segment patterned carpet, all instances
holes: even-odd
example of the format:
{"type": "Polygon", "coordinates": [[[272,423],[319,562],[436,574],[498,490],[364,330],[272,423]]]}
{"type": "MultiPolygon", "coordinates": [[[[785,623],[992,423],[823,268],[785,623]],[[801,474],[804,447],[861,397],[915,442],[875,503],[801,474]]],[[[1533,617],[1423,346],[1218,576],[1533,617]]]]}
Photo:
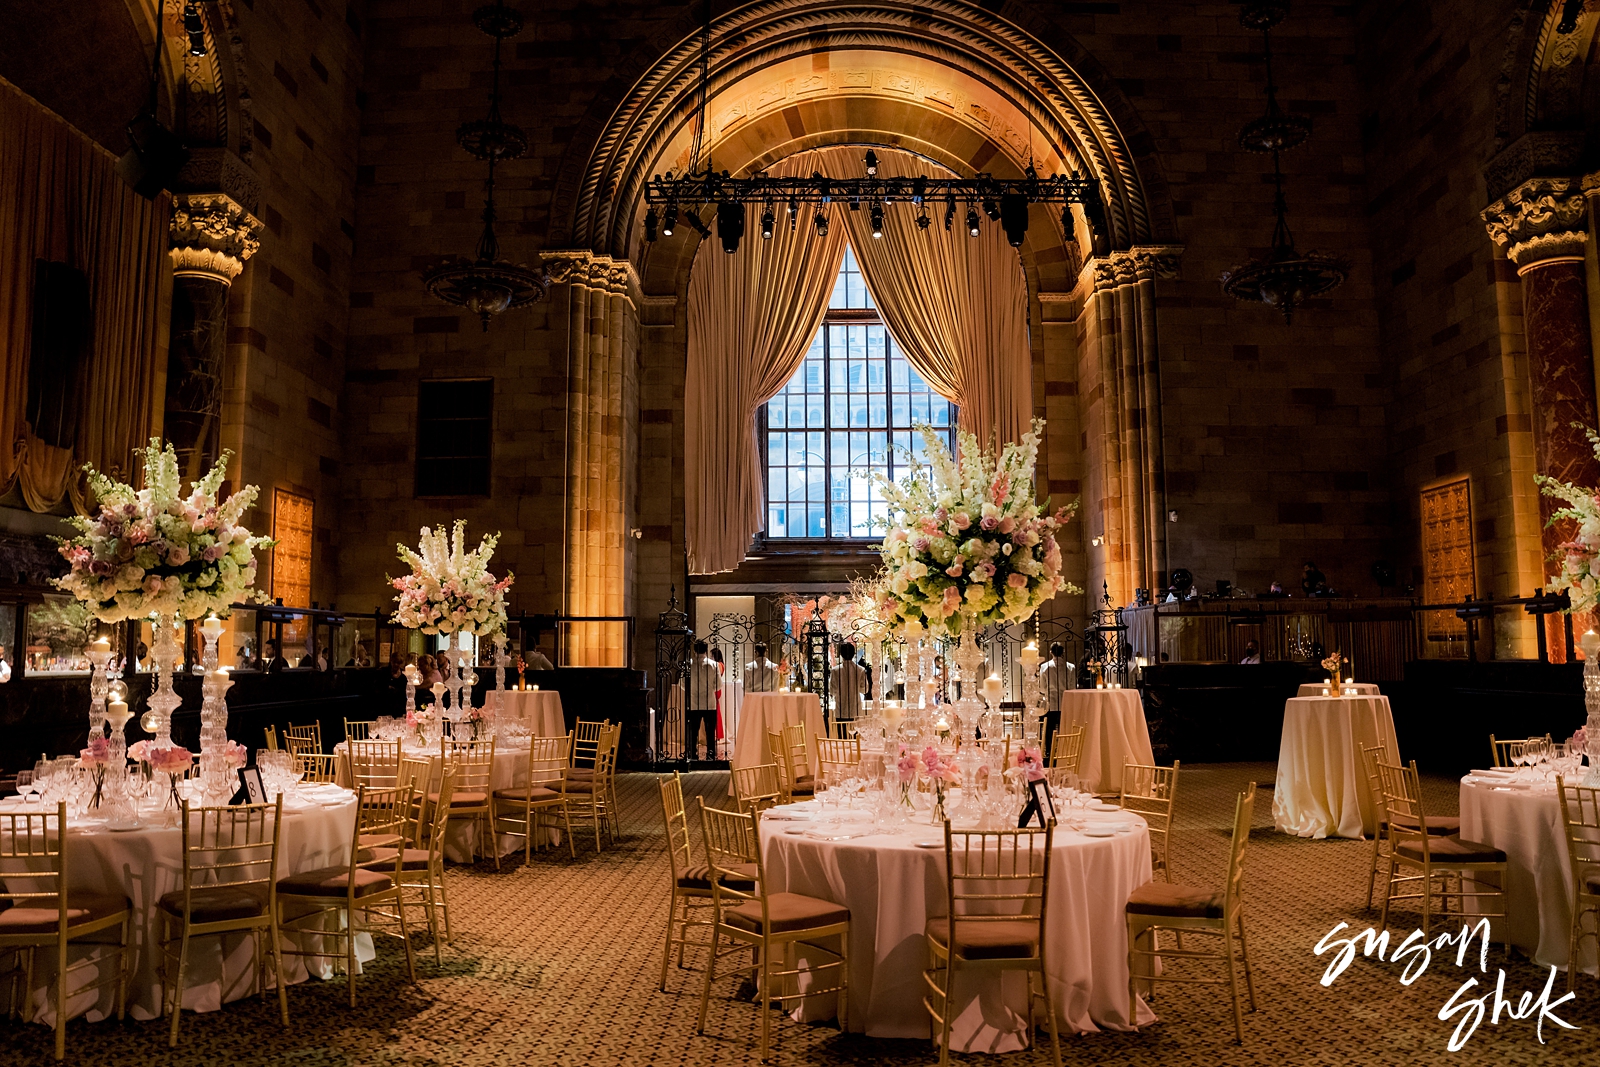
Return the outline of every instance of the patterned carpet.
{"type": "MultiPolygon", "coordinates": [[[[755,1063],[756,1008],[732,998],[733,982],[719,982],[706,1036],[693,1034],[699,975],[674,970],[668,994],[655,990],[668,877],[654,777],[632,773],[619,778],[624,834],[615,850],[546,851],[525,868],[518,857],[497,873],[491,861],[450,870],[456,937],[437,968],[425,934],[418,942],[419,987],[407,984],[397,942],[379,937],[379,957],[358,982],[359,1008],[348,1010],[344,979],[299,985],[290,989],[291,1031],[279,1028],[270,1003],[249,999],[208,1015],[186,1015],[180,1048],[169,1051],[160,1022],[71,1024],[67,1060],[92,1064],[257,1065],[739,1065],[755,1063]]],[[[1258,797],[1245,892],[1261,1010],[1246,1017],[1246,1045],[1234,1045],[1226,993],[1204,986],[1163,986],[1155,1006],[1163,1021],[1141,1033],[1085,1035],[1063,1039],[1063,1061],[1073,1064],[1526,1064],[1590,1059],[1600,1053],[1600,981],[1581,977],[1578,1000],[1555,1010],[1576,1032],[1547,1023],[1541,1047],[1531,1018],[1483,1023],[1459,1053],[1445,1048],[1460,1015],[1441,1022],[1437,1013],[1469,974],[1454,967],[1454,952],[1436,953],[1427,971],[1408,988],[1399,983],[1401,966],[1358,958],[1330,989],[1317,984],[1330,956],[1314,957],[1311,947],[1339,921],[1363,929],[1377,917],[1361,911],[1368,844],[1349,841],[1301,841],[1271,831],[1271,790],[1258,797]]],[[[1234,796],[1247,780],[1272,781],[1270,763],[1184,767],[1173,859],[1178,879],[1220,884],[1234,796]]],[[[798,1025],[780,1017],[774,1024],[777,1061],[786,1064],[925,1064],[937,1062],[931,1043],[842,1037],[829,1025],[798,1025]]],[[[0,1051],[0,1065],[49,1063],[50,1031],[11,1023],[0,1051]]],[[[1543,989],[1544,975],[1521,957],[1508,961],[1495,945],[1487,978],[1491,1009],[1496,967],[1506,966],[1506,998],[1543,989]]],[[[726,798],[726,772],[698,772],[687,785],[710,798],[726,798]]],[[[1431,810],[1455,812],[1455,782],[1427,781],[1431,810]]],[[[1004,1058],[1007,1067],[1049,1063],[1047,1037],[1039,1047],[1004,1058]]],[[[957,1056],[954,1063],[1000,1063],[995,1057],[957,1056]]],[[[1565,992],[1561,975],[1552,999],[1565,992]]]]}

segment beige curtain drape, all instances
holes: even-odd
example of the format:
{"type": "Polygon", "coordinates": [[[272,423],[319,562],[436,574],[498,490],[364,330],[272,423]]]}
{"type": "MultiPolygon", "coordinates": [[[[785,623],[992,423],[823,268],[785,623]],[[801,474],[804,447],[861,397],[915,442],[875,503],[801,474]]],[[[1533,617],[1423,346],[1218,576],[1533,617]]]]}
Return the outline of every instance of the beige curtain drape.
{"type": "Polygon", "coordinates": [[[136,195],[116,174],[114,157],[8,83],[0,79],[0,493],[17,485],[29,508],[46,512],[70,493],[75,507],[84,508],[81,463],[131,473],[131,452],[149,437],[158,367],[156,351],[162,288],[169,283],[166,250],[170,202],[165,193],[153,203],[136,195]],[[34,435],[26,420],[36,261],[65,262],[87,275],[93,323],[77,432],[71,449],[54,447],[34,435]]]}
{"type": "MultiPolygon", "coordinates": [[[[716,236],[702,242],[691,275],[688,294],[688,346],[685,403],[686,540],[690,573],[716,573],[736,568],[765,520],[761,465],[755,433],[755,411],[782,388],[798,368],[821,323],[845,247],[844,228],[834,225],[824,239],[811,232],[808,217],[799,218],[792,232],[782,205],[772,239],[760,238],[758,210],[746,219],[746,234],[736,254],[724,253],[716,236]]],[[[769,174],[805,175],[816,169],[816,158],[808,153],[772,167],[769,174]]]]}
{"type": "MultiPolygon", "coordinates": [[[[969,236],[963,223],[968,206],[960,203],[955,224],[949,232],[943,228],[943,205],[928,206],[933,223],[926,231],[916,228],[917,212],[908,204],[896,204],[886,211],[882,238],[872,238],[869,206],[853,211],[834,207],[832,217],[844,221],[864,278],[892,336],[932,388],[959,407],[961,426],[986,443],[993,434],[1000,443],[1016,440],[1028,429],[1032,413],[1031,359],[1027,334],[1027,287],[1018,252],[1008,244],[1000,225],[984,217],[978,238],[969,236]]],[[[879,149],[880,177],[949,176],[941,167],[904,152],[879,149]]],[[[862,176],[863,148],[848,146],[820,150],[806,158],[821,158],[820,171],[834,178],[862,176]]]]}

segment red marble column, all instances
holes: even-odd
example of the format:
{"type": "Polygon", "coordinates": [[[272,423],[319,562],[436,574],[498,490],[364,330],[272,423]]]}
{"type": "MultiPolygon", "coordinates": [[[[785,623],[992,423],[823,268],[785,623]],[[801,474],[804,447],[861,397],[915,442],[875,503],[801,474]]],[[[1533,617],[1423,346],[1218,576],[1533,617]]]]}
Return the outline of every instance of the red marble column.
{"type": "MultiPolygon", "coordinates": [[[[1584,428],[1598,428],[1594,360],[1590,338],[1585,273],[1581,257],[1560,256],[1528,264],[1519,269],[1523,291],[1526,341],[1529,362],[1536,467],[1539,473],[1582,486],[1600,486],[1600,467],[1584,428]]],[[[1542,546],[1548,556],[1573,535],[1576,526],[1568,520],[1542,529],[1542,546]]],[[[1563,622],[1559,616],[1546,616],[1551,660],[1565,661],[1563,622]]],[[[1541,494],[1541,518],[1547,522],[1561,502],[1541,494]]],[[[1587,616],[1573,618],[1575,632],[1581,633],[1594,622],[1587,616]]],[[[1559,565],[1546,560],[1545,575],[1556,574],[1559,565]]]]}

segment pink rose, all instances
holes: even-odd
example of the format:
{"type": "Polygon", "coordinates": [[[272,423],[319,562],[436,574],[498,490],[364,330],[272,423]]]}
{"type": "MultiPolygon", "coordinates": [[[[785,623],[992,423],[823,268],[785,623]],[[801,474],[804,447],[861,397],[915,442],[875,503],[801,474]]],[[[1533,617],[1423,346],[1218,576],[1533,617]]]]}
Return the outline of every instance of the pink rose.
{"type": "Polygon", "coordinates": [[[963,564],[959,558],[944,570],[949,577],[960,577],[963,572],[963,564]]]}
{"type": "Polygon", "coordinates": [[[1027,587],[1027,578],[1022,574],[1014,572],[1007,577],[1007,584],[1010,588],[1017,589],[1022,589],[1027,587]]]}
{"type": "Polygon", "coordinates": [[[929,548],[930,540],[927,536],[920,536],[912,543],[915,550],[919,552],[925,552],[929,548]]]}
{"type": "Polygon", "coordinates": [[[159,595],[162,589],[162,580],[158,577],[153,575],[147,577],[142,584],[142,588],[145,594],[151,596],[159,595]]]}
{"type": "Polygon", "coordinates": [[[969,516],[966,512],[957,512],[953,518],[953,525],[959,530],[966,530],[971,524],[971,520],[969,516]]]}
{"type": "Polygon", "coordinates": [[[230,740],[220,753],[225,764],[234,769],[242,769],[248,763],[248,751],[246,747],[235,741],[230,740]]]}
{"type": "Polygon", "coordinates": [[[183,545],[176,545],[169,548],[167,554],[167,564],[174,566],[181,566],[189,562],[190,556],[188,548],[183,545]]]}
{"type": "Polygon", "coordinates": [[[97,736],[90,739],[88,746],[80,751],[80,764],[85,767],[104,766],[110,762],[109,742],[105,737],[97,736]]]}
{"type": "Polygon", "coordinates": [[[960,604],[961,595],[959,591],[956,587],[952,586],[945,589],[942,599],[947,612],[954,611],[960,604]]]}
{"type": "Polygon", "coordinates": [[[1015,521],[1012,517],[1008,516],[1000,520],[997,529],[1002,534],[1008,535],[1012,533],[1015,528],[1015,521]]]}
{"type": "Polygon", "coordinates": [[[148,762],[149,758],[148,753],[151,746],[151,740],[141,740],[128,747],[127,753],[128,757],[138,762],[148,762]]]}
{"type": "Polygon", "coordinates": [[[171,745],[163,747],[153,747],[148,750],[149,760],[153,769],[158,772],[174,775],[186,772],[192,764],[192,753],[182,746],[171,745]]]}
{"type": "Polygon", "coordinates": [[[980,520],[979,526],[986,531],[993,531],[997,529],[999,524],[995,518],[991,517],[985,517],[980,520]]]}
{"type": "Polygon", "coordinates": [[[1037,781],[1046,778],[1046,772],[1043,766],[1040,749],[1036,747],[1020,747],[1013,757],[1014,764],[1018,767],[1024,769],[1028,781],[1037,781]]]}

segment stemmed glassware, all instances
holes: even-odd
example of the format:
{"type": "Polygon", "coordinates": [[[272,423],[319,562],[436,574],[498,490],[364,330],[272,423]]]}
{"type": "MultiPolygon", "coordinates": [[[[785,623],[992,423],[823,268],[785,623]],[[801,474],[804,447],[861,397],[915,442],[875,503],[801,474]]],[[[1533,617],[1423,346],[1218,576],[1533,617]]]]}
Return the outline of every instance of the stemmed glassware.
{"type": "Polygon", "coordinates": [[[22,798],[23,804],[27,805],[30,795],[35,792],[34,772],[30,770],[22,770],[17,773],[15,786],[18,793],[22,798]]]}

